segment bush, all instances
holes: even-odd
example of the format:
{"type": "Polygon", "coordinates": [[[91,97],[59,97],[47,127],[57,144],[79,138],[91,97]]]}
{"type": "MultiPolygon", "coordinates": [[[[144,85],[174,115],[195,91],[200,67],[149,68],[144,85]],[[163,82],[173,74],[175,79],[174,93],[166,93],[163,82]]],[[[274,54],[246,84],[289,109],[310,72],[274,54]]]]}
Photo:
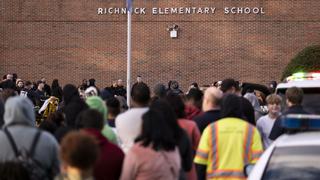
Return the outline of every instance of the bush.
{"type": "Polygon", "coordinates": [[[282,80],[287,77],[297,72],[304,72],[309,71],[320,70],[320,45],[316,45],[314,46],[310,46],[304,49],[295,56],[287,66],[284,71],[282,75],[282,80]]]}

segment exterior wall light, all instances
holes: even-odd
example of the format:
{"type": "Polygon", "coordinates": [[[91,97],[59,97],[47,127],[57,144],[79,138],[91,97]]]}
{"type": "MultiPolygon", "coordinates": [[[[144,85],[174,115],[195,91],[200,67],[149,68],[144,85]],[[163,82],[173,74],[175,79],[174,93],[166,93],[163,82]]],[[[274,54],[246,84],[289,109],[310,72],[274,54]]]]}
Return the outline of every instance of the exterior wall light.
{"type": "Polygon", "coordinates": [[[168,26],[167,31],[169,31],[170,35],[170,37],[174,39],[174,38],[178,38],[178,36],[179,26],[176,24],[172,24],[174,25],[168,26]]]}

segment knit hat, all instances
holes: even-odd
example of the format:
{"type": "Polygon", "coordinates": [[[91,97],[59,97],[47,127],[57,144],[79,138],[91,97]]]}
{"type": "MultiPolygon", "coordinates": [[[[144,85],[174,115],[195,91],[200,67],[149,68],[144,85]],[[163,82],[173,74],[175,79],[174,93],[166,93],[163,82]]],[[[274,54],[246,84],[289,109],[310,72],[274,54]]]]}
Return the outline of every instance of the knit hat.
{"type": "Polygon", "coordinates": [[[96,96],[91,96],[86,99],[86,102],[90,109],[94,109],[98,111],[103,115],[104,119],[107,119],[107,112],[108,114],[107,108],[105,103],[100,97],[96,96]]]}
{"type": "Polygon", "coordinates": [[[171,89],[178,89],[179,87],[179,85],[177,81],[172,81],[171,84],[171,89]]]}
{"type": "Polygon", "coordinates": [[[16,80],[16,84],[17,86],[19,82],[23,82],[23,80],[22,79],[18,79],[16,80]]]}
{"type": "Polygon", "coordinates": [[[98,96],[98,90],[93,86],[88,87],[85,91],[86,98],[87,97],[92,96],[98,96]]]}

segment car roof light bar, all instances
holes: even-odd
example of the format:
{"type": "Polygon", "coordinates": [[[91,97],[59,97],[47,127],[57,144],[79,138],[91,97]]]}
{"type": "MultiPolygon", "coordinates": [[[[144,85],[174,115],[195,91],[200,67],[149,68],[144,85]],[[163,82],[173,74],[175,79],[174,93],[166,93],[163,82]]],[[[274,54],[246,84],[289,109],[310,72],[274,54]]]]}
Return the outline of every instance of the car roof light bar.
{"type": "Polygon", "coordinates": [[[296,114],[289,114],[291,115],[284,116],[281,120],[281,126],[286,129],[297,130],[320,130],[320,115],[314,115],[296,114]]]}
{"type": "Polygon", "coordinates": [[[320,80],[320,72],[318,71],[314,72],[307,73],[301,72],[295,73],[291,76],[287,77],[286,80],[287,82],[294,81],[310,80],[320,80]]]}

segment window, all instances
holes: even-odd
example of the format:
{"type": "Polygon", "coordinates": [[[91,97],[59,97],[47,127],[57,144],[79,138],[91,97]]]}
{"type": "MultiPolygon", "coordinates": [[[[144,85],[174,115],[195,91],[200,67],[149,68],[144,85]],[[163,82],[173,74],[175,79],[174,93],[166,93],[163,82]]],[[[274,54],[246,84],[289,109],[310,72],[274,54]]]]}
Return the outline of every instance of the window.
{"type": "MultiPolygon", "coordinates": [[[[304,95],[302,104],[305,110],[310,113],[313,114],[320,114],[320,100],[319,102],[320,96],[320,88],[302,88],[304,92],[304,95]]],[[[280,89],[279,88],[278,93],[282,98],[282,108],[283,112],[287,108],[286,106],[285,93],[286,89],[280,89]]]]}
{"type": "Polygon", "coordinates": [[[265,171],[262,180],[291,180],[298,179],[319,180],[320,174],[320,146],[294,146],[292,147],[282,147],[276,148],[272,155],[270,160],[265,171]]]}

